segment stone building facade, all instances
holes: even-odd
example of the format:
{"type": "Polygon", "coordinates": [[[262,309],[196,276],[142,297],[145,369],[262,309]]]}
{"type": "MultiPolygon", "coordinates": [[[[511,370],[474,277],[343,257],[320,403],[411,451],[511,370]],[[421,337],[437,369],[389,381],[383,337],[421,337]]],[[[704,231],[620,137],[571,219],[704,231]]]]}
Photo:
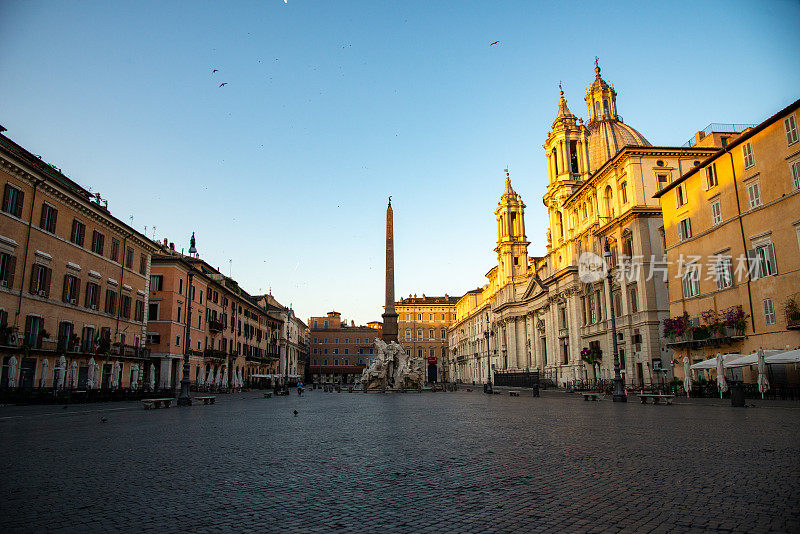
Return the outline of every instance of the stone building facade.
{"type": "Polygon", "coordinates": [[[363,369],[371,364],[375,356],[374,340],[381,337],[381,329],[377,327],[380,323],[372,322],[373,326],[357,326],[352,322],[349,326],[343,321],[339,312],[332,311],[323,317],[313,317],[309,318],[310,354],[309,376],[315,382],[336,382],[344,384],[354,384],[360,379],[363,369]]]}
{"type": "Polygon", "coordinates": [[[410,295],[395,302],[395,310],[398,314],[398,341],[405,348],[407,353],[416,357],[425,359],[426,365],[426,375],[425,379],[427,383],[446,382],[450,380],[448,360],[449,356],[447,333],[455,318],[455,305],[459,298],[446,295],[439,297],[423,296],[410,295]]]}
{"type": "Polygon", "coordinates": [[[457,321],[450,330],[451,363],[457,380],[485,382],[489,372],[537,370],[558,384],[612,378],[613,368],[609,290],[602,265],[587,281],[581,278],[580,265],[602,262],[606,241],[610,246],[614,305],[622,373],[628,386],[643,386],[670,378],[662,370],[672,357],[660,333],[660,321],[668,314],[667,283],[656,274],[665,269],[663,229],[660,206],[652,196],[664,185],[715,152],[715,136],[689,147],[654,147],[639,132],[623,122],[618,113],[616,90],[604,81],[597,66],[595,79],[585,96],[589,120],[586,125],[571,112],[562,91],[558,105],[557,114],[543,146],[547,159],[548,183],[543,198],[550,224],[543,257],[529,257],[524,221],[525,204],[511,185],[509,173],[497,210],[497,265],[487,273],[488,284],[465,295],[457,305],[457,321]]]}
{"type": "Polygon", "coordinates": [[[277,372],[279,353],[279,337],[283,324],[278,318],[273,317],[232,279],[227,277],[198,257],[186,256],[162,245],[159,254],[154,255],[150,283],[150,299],[148,309],[147,338],[151,356],[156,364],[156,383],[162,388],[178,388],[182,377],[182,362],[184,354],[188,349],[190,362],[190,379],[193,385],[208,385],[209,378],[227,374],[227,382],[222,384],[222,388],[233,387],[237,375],[246,383],[252,374],[262,375],[277,372]],[[191,346],[186,348],[187,334],[191,346]],[[191,271],[192,277],[191,286],[188,279],[191,271]],[[191,314],[187,313],[191,303],[191,314]]]}
{"type": "Polygon", "coordinates": [[[149,355],[144,342],[151,255],[157,247],[143,235],[113,216],[99,194],[92,194],[53,166],[23,148],[4,135],[0,135],[0,185],[3,197],[0,212],[0,350],[3,364],[0,386],[37,387],[110,388],[129,387],[132,379],[141,384],[149,355]],[[91,384],[90,369],[96,366],[91,384]]]}
{"type": "MultiPolygon", "coordinates": [[[[656,195],[663,211],[667,256],[669,260],[669,308],[672,318],[688,315],[688,325],[681,325],[667,340],[681,364],[676,374],[683,376],[682,360],[686,356],[693,363],[709,358],[718,352],[748,354],[760,349],[784,349],[800,347],[800,137],[800,104],[798,100],[760,124],[731,139],[698,165],[664,186],[656,195]],[[740,326],[735,325],[734,315],[739,316],[740,326]]],[[[774,384],[798,379],[797,369],[773,365],[771,371],[774,384]]]]}

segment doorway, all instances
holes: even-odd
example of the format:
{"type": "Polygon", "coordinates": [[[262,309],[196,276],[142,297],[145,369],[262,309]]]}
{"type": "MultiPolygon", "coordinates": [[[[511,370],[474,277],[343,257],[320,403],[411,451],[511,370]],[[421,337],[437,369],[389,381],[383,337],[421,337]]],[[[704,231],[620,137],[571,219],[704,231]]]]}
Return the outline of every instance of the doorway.
{"type": "Polygon", "coordinates": [[[428,383],[436,383],[437,381],[437,365],[435,364],[429,364],[428,367],[428,377],[427,379],[428,383]]]}

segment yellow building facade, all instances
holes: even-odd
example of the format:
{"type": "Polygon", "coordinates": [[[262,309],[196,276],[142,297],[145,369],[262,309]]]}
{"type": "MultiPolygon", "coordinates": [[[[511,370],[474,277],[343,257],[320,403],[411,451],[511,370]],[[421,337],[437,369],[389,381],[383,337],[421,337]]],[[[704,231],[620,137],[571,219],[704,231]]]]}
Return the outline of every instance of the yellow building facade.
{"type": "MultiPolygon", "coordinates": [[[[694,168],[660,190],[656,195],[662,206],[669,271],[669,298],[671,321],[667,323],[668,343],[675,353],[676,362],[687,355],[693,364],[721,352],[748,354],[760,349],[784,349],[800,347],[800,142],[798,138],[800,99],[757,126],[743,132],[694,168]]],[[[773,382],[798,379],[792,365],[785,369],[772,366],[773,382]]],[[[745,367],[743,379],[752,379],[751,370],[745,367]]],[[[675,374],[683,376],[682,368],[675,374]]]]}
{"type": "Polygon", "coordinates": [[[653,147],[641,133],[623,122],[617,107],[617,92],[601,76],[599,66],[585,97],[589,119],[586,125],[570,111],[562,91],[555,119],[543,146],[547,160],[548,184],[542,198],[550,220],[544,256],[528,257],[524,220],[525,203],[513,189],[507,172],[505,189],[495,212],[498,226],[497,263],[487,274],[488,284],[465,295],[456,305],[457,319],[450,331],[450,361],[457,381],[485,383],[488,375],[500,371],[538,370],[544,377],[561,384],[613,378],[613,359],[609,293],[605,267],[588,279],[580,275],[584,260],[601,259],[606,240],[611,247],[614,303],[622,374],[630,388],[668,380],[671,353],[660,333],[660,322],[669,312],[666,281],[651,273],[663,273],[666,265],[660,204],[652,196],[664,186],[714,153],[719,137],[711,136],[689,147],[653,147]]]}

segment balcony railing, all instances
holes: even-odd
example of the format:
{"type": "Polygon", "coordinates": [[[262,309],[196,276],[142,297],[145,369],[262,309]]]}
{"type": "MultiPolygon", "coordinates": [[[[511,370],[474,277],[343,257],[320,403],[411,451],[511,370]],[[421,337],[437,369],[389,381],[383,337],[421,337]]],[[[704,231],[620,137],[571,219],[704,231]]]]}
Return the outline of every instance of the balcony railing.
{"type": "Polygon", "coordinates": [[[224,326],[223,322],[219,320],[212,319],[208,321],[208,326],[210,331],[213,332],[221,332],[224,330],[224,326]]]}

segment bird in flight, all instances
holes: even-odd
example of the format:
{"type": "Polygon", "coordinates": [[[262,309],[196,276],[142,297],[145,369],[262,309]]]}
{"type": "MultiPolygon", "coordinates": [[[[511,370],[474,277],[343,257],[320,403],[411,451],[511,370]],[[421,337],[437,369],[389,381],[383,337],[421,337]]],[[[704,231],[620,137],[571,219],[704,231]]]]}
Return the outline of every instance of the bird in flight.
{"type": "Polygon", "coordinates": [[[490,42],[490,46],[494,45],[499,43],[499,41],[495,41],[491,43],[490,42]]]}
{"type": "Polygon", "coordinates": [[[227,82],[224,82],[220,84],[219,87],[223,87],[223,86],[227,85],[227,82]]]}
{"type": "Polygon", "coordinates": [[[212,74],[218,72],[218,69],[213,69],[212,72],[212,74]]]}

